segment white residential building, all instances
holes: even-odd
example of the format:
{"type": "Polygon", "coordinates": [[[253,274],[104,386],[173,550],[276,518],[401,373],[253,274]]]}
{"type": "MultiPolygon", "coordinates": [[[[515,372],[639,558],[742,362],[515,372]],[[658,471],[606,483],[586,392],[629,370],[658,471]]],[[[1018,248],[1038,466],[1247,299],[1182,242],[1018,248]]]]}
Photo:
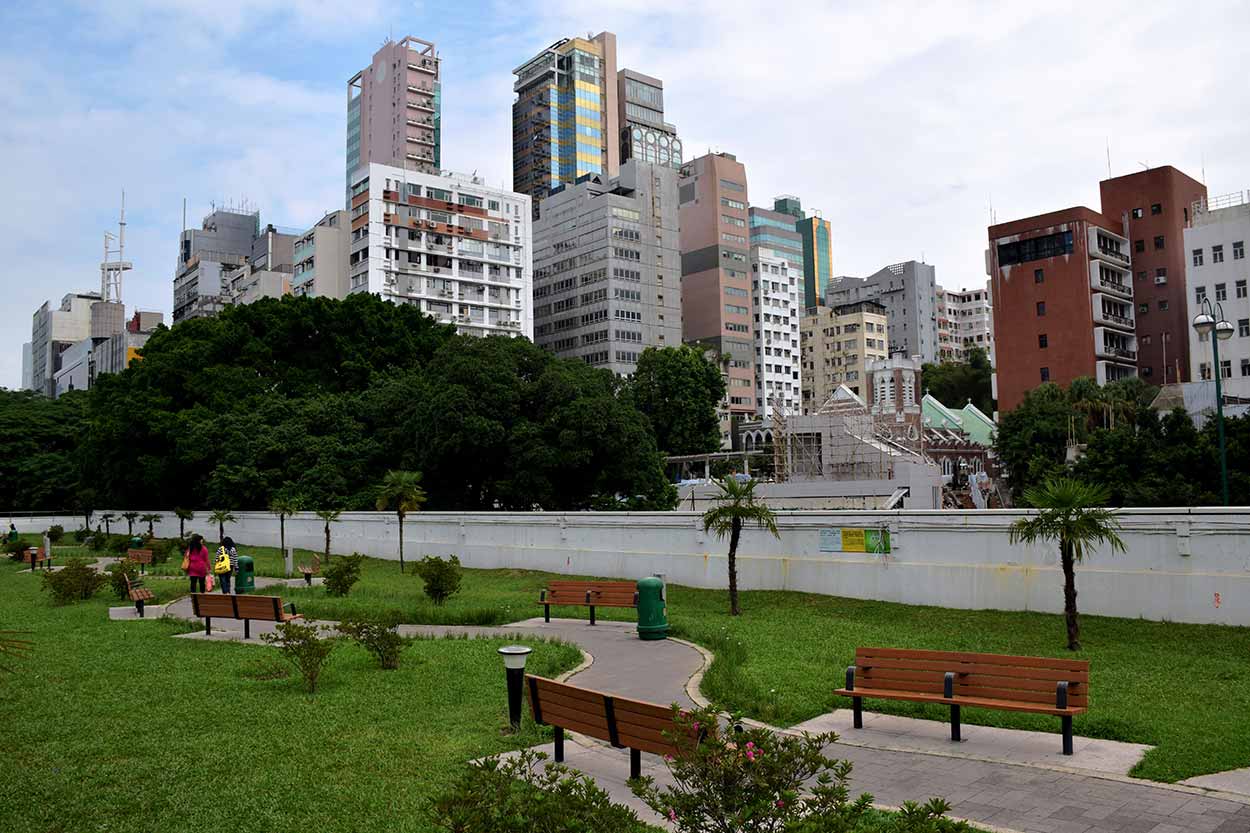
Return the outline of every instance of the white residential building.
{"type": "Polygon", "coordinates": [[[44,303],[33,315],[32,324],[30,388],[50,397],[56,396],[55,376],[62,368],[62,354],[75,344],[92,336],[92,307],[102,299],[98,292],[69,293],[63,297],[59,308],[53,308],[50,301],[44,303]]]}
{"type": "Polygon", "coordinates": [[[955,361],[966,361],[968,351],[973,348],[982,348],[993,361],[993,313],[988,281],[984,288],[958,291],[945,290],[946,302],[955,361]]]}
{"type": "MultiPolygon", "coordinates": [[[[754,318],[754,338],[756,373],[756,414],[763,418],[772,417],[774,406],[779,405],[791,413],[798,413],[802,405],[801,389],[801,354],[799,332],[801,313],[799,294],[803,272],[792,269],[784,253],[754,245],[751,250],[752,280],[751,307],[754,318]]],[[[746,301],[726,294],[725,304],[735,304],[746,301]]]]}
{"type": "Polygon", "coordinates": [[[530,196],[486,186],[481,178],[445,172],[440,175],[373,163],[359,169],[351,176],[349,280],[348,293],[370,292],[395,303],[409,303],[441,321],[455,324],[460,332],[473,335],[524,335],[533,339],[532,209],[530,196]]]}
{"type": "MultiPolygon", "coordinates": [[[[1226,381],[1225,395],[1250,396],[1250,298],[1247,291],[1250,278],[1250,261],[1246,252],[1250,239],[1250,190],[1196,202],[1191,209],[1191,223],[1184,231],[1185,247],[1189,261],[1187,280],[1189,291],[1187,301],[1189,321],[1198,314],[1205,299],[1222,308],[1224,318],[1234,326],[1232,337],[1219,342],[1221,378],[1226,381]]],[[[1196,381],[1213,379],[1213,351],[1209,336],[1200,336],[1189,326],[1191,377],[1196,381]]]]}

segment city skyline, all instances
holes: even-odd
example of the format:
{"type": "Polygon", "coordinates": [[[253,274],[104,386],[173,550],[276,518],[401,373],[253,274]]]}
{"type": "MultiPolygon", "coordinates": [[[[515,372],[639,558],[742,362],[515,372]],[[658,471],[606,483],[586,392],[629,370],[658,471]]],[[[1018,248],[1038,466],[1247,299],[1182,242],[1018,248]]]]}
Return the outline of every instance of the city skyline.
{"type": "Polygon", "coordinates": [[[741,3],[605,6],[589,12],[562,2],[529,8],[490,3],[443,10],[367,1],[338,9],[318,3],[224,3],[213,8],[140,2],[116,8],[59,4],[0,12],[9,119],[0,135],[11,197],[0,211],[5,268],[0,286],[16,322],[0,341],[0,386],[18,387],[30,313],[46,300],[96,288],[102,233],[114,225],[122,188],[127,191],[127,308],[171,312],[170,278],[185,196],[190,227],[216,203],[247,201],[275,225],[306,229],[343,202],[344,86],[386,39],[411,35],[437,43],[443,63],[443,168],[482,175],[488,185],[511,187],[512,68],[563,36],[607,30],[618,36],[618,63],[664,79],[666,117],[680,126],[687,160],[716,149],[734,154],[748,167],[753,204],[767,208],[776,194],[797,193],[832,223],[835,274],[869,274],[884,261],[925,260],[948,290],[983,286],[985,237],[991,203],[1000,223],[1069,205],[1098,205],[1097,182],[1107,176],[1108,141],[1113,176],[1168,163],[1204,181],[1213,195],[1250,185],[1250,131],[1241,115],[1246,96],[1237,70],[1250,47],[1236,38],[1250,11],[1234,3],[1145,9],[1113,2],[1094,9],[1061,4],[1038,9],[848,12],[804,5],[761,22],[741,3]],[[1051,102],[1040,131],[1036,106],[1047,86],[1079,83],[1088,93],[1051,102]],[[747,41],[786,47],[786,75],[805,81],[782,84],[771,48],[737,49],[747,41]],[[1185,68],[1169,77],[1152,68],[1158,39],[1167,39],[1166,65],[1185,68]]]}

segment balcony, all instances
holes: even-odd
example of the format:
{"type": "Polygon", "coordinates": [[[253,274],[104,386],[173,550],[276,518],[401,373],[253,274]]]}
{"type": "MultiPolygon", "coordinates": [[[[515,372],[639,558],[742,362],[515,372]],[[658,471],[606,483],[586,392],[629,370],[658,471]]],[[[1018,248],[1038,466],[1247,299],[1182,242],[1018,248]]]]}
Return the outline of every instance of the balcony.
{"type": "Polygon", "coordinates": [[[431,139],[424,135],[415,136],[413,135],[406,136],[406,141],[426,145],[434,148],[435,144],[431,139]]]}
{"type": "Polygon", "coordinates": [[[428,59],[423,59],[418,62],[409,61],[407,65],[409,69],[422,72],[428,73],[432,75],[436,74],[436,62],[428,59]]]}
{"type": "Polygon", "coordinates": [[[1098,358],[1135,362],[1137,358],[1137,344],[1136,337],[1116,329],[1101,327],[1095,327],[1093,334],[1095,352],[1098,358]]]}
{"type": "MultiPolygon", "coordinates": [[[[1092,289],[1108,292],[1119,297],[1130,300],[1134,297],[1132,284],[1121,279],[1110,278],[1102,274],[1099,261],[1092,261],[1090,283],[1092,289]]],[[[1121,275],[1117,270],[1116,275],[1121,275]]]]}
{"type": "Polygon", "coordinates": [[[406,103],[409,108],[420,110],[431,113],[435,112],[431,102],[409,99],[406,103]]]}
{"type": "Polygon", "coordinates": [[[1096,380],[1098,384],[1103,385],[1109,382],[1116,381],[1120,379],[1137,377],[1138,373],[1136,365],[1115,361],[1101,360],[1096,362],[1096,380]]]}
{"type": "Polygon", "coordinates": [[[1095,292],[1091,297],[1093,322],[1110,326],[1120,329],[1132,331],[1135,326],[1131,305],[1116,297],[1095,292]]]}
{"type": "Polygon", "coordinates": [[[1131,259],[1127,252],[1130,247],[1129,241],[1117,234],[1091,225],[1088,229],[1087,247],[1091,258],[1104,260],[1122,268],[1131,266],[1131,259]]]}

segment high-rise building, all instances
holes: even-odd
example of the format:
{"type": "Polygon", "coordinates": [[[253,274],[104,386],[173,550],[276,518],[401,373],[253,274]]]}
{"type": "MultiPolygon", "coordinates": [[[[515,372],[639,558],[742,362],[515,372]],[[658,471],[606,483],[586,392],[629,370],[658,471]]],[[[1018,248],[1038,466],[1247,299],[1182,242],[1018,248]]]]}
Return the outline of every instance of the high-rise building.
{"type": "Polygon", "coordinates": [[[531,196],[536,217],[542,199],[559,185],[570,185],[588,173],[609,179],[618,175],[620,152],[617,95],[616,35],[606,31],[589,38],[565,38],[553,44],[514,70],[517,99],[513,105],[513,190],[531,196]]]}
{"type": "MultiPolygon", "coordinates": [[[[711,153],[685,163],[679,181],[679,210],[683,339],[713,350],[727,359],[727,412],[730,420],[753,417],[757,411],[755,375],[755,346],[751,294],[747,177],[745,167],[730,153],[711,153]]],[[[733,437],[737,432],[731,428],[722,435],[733,437]]]]}
{"type": "Polygon", "coordinates": [[[956,332],[958,325],[952,321],[954,300],[954,292],[949,292],[939,285],[935,294],[935,307],[937,319],[937,336],[938,340],[937,355],[938,362],[952,362],[957,361],[956,355],[960,352],[956,349],[957,339],[956,332]]]}
{"type": "Polygon", "coordinates": [[[292,293],[298,296],[322,297],[341,300],[347,296],[349,289],[348,260],[350,243],[350,219],[348,210],[330,211],[311,228],[294,241],[292,254],[293,260],[292,293]]]}
{"type": "Polygon", "coordinates": [[[22,348],[22,373],[21,390],[33,390],[33,348],[31,342],[25,342],[22,348]]]}
{"type": "Polygon", "coordinates": [[[173,288],[173,324],[187,319],[215,315],[228,304],[230,267],[242,266],[250,258],[254,242],[260,234],[259,212],[222,208],[215,210],[204,218],[200,229],[186,229],[181,234],[173,288]]]}
{"type": "MultiPolygon", "coordinates": [[[[802,281],[804,274],[803,238],[796,229],[793,215],[780,211],[751,206],[749,212],[750,242],[753,247],[757,246],[772,249],[785,257],[790,266],[790,271],[802,281]]],[[[800,307],[805,303],[805,296],[799,296],[800,307]]]]}
{"type": "Polygon", "coordinates": [[[1021,402],[1027,391],[1046,381],[1067,385],[1079,377],[1092,377],[1100,384],[1137,375],[1132,260],[1123,222],[1081,206],[989,227],[988,266],[991,279],[997,395],[1000,411],[1009,411],[1021,402]]]}
{"type": "Polygon", "coordinates": [[[676,127],[664,120],[663,84],[660,80],[626,68],[617,72],[617,100],[619,105],[618,122],[620,126],[620,162],[633,158],[645,162],[680,168],[683,160],[682,144],[677,135],[676,127]]]}
{"type": "Polygon", "coordinates": [[[534,337],[537,344],[561,356],[579,357],[588,363],[625,376],[634,373],[639,355],[647,347],[670,347],[682,344],[677,189],[678,172],[670,167],[629,160],[622,164],[619,176],[608,180],[589,174],[574,185],[559,187],[544,203],[534,227],[534,337]]]}
{"type": "Polygon", "coordinates": [[[1190,366],[1189,341],[1190,322],[1186,315],[1188,253],[1184,244],[1184,229],[1191,222],[1190,207],[1207,196],[1206,186],[1170,166],[1162,166],[1102,181],[1100,185],[1102,214],[1114,221],[1127,221],[1127,236],[1132,242],[1131,255],[1135,272],[1134,294],[1137,305],[1138,367],[1143,380],[1156,385],[1185,381],[1190,366]],[[1167,363],[1163,356],[1166,344],[1167,363]]]}
{"type": "Polygon", "coordinates": [[[888,319],[885,307],[877,301],[865,300],[835,307],[819,306],[803,314],[800,329],[802,376],[801,408],[805,414],[820,408],[840,385],[844,385],[857,395],[866,395],[867,370],[869,361],[888,358],[888,319]]]}
{"type": "Polygon", "coordinates": [[[92,307],[100,302],[100,294],[96,292],[71,293],[64,296],[58,308],[53,308],[50,301],[45,302],[33,315],[32,324],[30,388],[52,398],[56,394],[55,377],[63,368],[66,351],[76,344],[92,337],[92,307]]]}
{"type": "Polygon", "coordinates": [[[877,300],[886,307],[889,320],[889,352],[920,356],[923,363],[938,362],[938,326],[936,273],[932,265],[911,261],[889,265],[866,278],[843,276],[830,283],[825,294],[825,306],[837,306],[864,300],[877,300]]]}
{"type": "Polygon", "coordinates": [[[821,304],[826,297],[827,288],[833,280],[832,258],[833,254],[831,224],[820,216],[818,211],[810,218],[802,208],[800,198],[793,195],[781,195],[774,199],[774,211],[789,215],[794,218],[795,229],[800,235],[802,243],[804,274],[804,309],[811,309],[821,304]]]}
{"type": "Polygon", "coordinates": [[[409,36],[397,42],[388,40],[374,56],[370,65],[353,76],[347,83],[346,177],[349,184],[358,168],[375,163],[436,174],[441,168],[441,118],[440,59],[433,43],[409,36]]]}
{"type": "Polygon", "coordinates": [[[993,314],[990,290],[988,281],[985,288],[966,290],[943,290],[949,323],[953,361],[965,362],[970,349],[980,348],[992,361],[993,349],[993,314]]]}
{"type": "MultiPolygon", "coordinates": [[[[781,252],[765,247],[751,246],[752,287],[751,294],[755,352],[756,414],[768,419],[779,406],[789,413],[797,413],[801,405],[801,356],[799,334],[801,311],[799,299],[801,273],[792,270],[790,262],[781,252]]],[[[726,287],[727,293],[734,288],[726,287]]]]}
{"type": "MultiPolygon", "coordinates": [[[[1223,394],[1250,397],[1250,296],[1247,291],[1250,278],[1250,260],[1247,256],[1247,245],[1250,241],[1250,190],[1199,201],[1190,208],[1190,226],[1184,230],[1184,248],[1190,259],[1187,276],[1189,287],[1187,319],[1191,321],[1200,312],[1204,299],[1220,306],[1224,319],[1235,327],[1232,337],[1219,341],[1221,378],[1225,385],[1223,394]]],[[[1213,354],[1210,336],[1202,337],[1190,326],[1188,332],[1191,380],[1213,380],[1213,354]]],[[[1143,342],[1147,336],[1139,327],[1138,341],[1143,342]]],[[[1172,363],[1172,354],[1169,348],[1168,362],[1172,363]]]]}
{"type": "Polygon", "coordinates": [[[358,169],[351,182],[351,224],[348,293],[370,292],[392,302],[413,304],[440,321],[455,324],[460,332],[475,335],[503,334],[533,336],[532,295],[532,229],[529,196],[486,186],[482,178],[446,172],[438,175],[374,163],[358,169]]]}

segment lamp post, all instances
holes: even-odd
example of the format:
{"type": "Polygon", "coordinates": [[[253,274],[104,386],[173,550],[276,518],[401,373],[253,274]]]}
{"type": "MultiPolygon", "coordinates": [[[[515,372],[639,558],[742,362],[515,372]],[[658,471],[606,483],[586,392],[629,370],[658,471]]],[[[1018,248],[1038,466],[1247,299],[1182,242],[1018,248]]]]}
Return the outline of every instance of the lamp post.
{"type": "Polygon", "coordinates": [[[1210,337],[1213,355],[1213,373],[1215,381],[1217,425],[1223,505],[1229,505],[1229,496],[1222,400],[1222,376],[1220,364],[1218,344],[1220,340],[1227,340],[1234,334],[1234,327],[1224,316],[1222,307],[1218,302],[1213,306],[1209,298],[1203,298],[1199,314],[1194,317],[1192,324],[1200,336],[1210,337]]]}
{"type": "Polygon", "coordinates": [[[510,726],[514,732],[520,729],[524,678],[524,670],[527,658],[532,649],[523,645],[510,645],[499,648],[498,652],[503,658],[506,676],[510,726]]]}

